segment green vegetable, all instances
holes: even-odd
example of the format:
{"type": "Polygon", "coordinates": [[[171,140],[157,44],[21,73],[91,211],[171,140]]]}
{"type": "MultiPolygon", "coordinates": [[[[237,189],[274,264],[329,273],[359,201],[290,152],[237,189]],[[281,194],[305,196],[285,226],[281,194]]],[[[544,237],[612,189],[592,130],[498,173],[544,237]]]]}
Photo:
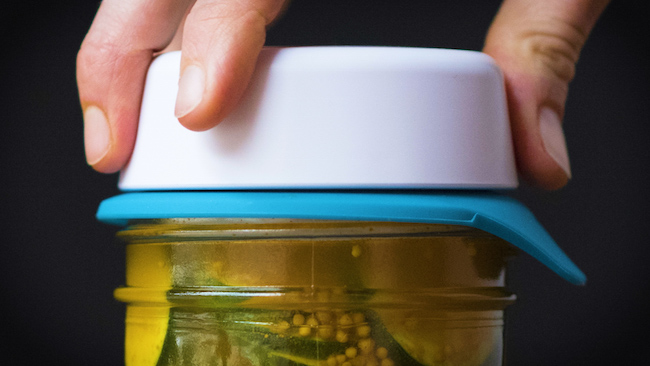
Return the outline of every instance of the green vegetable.
{"type": "Polygon", "coordinates": [[[168,331],[157,365],[274,365],[338,366],[349,362],[349,366],[375,365],[380,366],[420,366],[390,335],[380,322],[377,315],[368,311],[320,311],[314,312],[249,309],[204,309],[176,307],[171,309],[168,331]]]}

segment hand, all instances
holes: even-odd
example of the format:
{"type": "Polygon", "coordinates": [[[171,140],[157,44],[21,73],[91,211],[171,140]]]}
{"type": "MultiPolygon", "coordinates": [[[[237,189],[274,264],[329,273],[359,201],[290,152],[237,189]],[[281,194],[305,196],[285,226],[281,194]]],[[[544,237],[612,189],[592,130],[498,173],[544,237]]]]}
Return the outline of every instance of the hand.
{"type": "Polygon", "coordinates": [[[284,0],[130,0],[104,0],[82,45],[77,58],[77,79],[84,120],[84,136],[87,162],[98,171],[108,173],[119,171],[127,162],[133,149],[146,73],[154,55],[164,50],[177,49],[182,43],[181,77],[175,113],[184,126],[192,130],[207,130],[221,120],[233,109],[243,93],[253,72],[257,57],[264,44],[267,25],[279,15],[283,8],[284,0]]]}
{"type": "MultiPolygon", "coordinates": [[[[181,75],[175,113],[183,125],[192,130],[206,130],[217,124],[235,107],[249,81],[258,55],[264,43],[266,28],[282,11],[287,0],[142,0],[104,0],[79,52],[77,63],[77,74],[81,104],[84,114],[86,155],[88,163],[100,172],[116,172],[126,164],[133,149],[145,76],[149,65],[155,54],[166,50],[182,48],[181,75]]],[[[518,168],[521,175],[532,184],[547,189],[556,189],[565,185],[571,176],[569,161],[561,125],[568,88],[581,49],[595,22],[606,6],[608,0],[505,0],[488,33],[484,51],[493,57],[504,72],[518,168]]]]}
{"type": "Polygon", "coordinates": [[[563,130],[561,125],[569,84],[573,77],[580,52],[595,22],[607,5],[608,0],[505,0],[502,5],[489,30],[483,51],[493,57],[504,73],[510,118],[518,170],[524,179],[534,185],[548,190],[562,188],[572,176],[563,130]]]}

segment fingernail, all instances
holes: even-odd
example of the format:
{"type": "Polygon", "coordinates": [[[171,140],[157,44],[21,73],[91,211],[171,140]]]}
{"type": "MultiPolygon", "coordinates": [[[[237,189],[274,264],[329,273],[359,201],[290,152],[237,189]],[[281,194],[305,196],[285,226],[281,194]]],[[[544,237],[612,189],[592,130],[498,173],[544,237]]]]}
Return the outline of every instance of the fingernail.
{"type": "Polygon", "coordinates": [[[110,149],[111,139],[110,127],[105,114],[101,109],[95,106],[88,106],[84,112],[84,138],[86,157],[88,164],[92,166],[102,160],[107,154],[110,149]]]}
{"type": "Polygon", "coordinates": [[[205,76],[203,70],[197,66],[191,65],[186,67],[179,81],[179,88],[175,108],[175,116],[178,118],[185,116],[189,113],[201,102],[205,87],[205,76]]]}
{"type": "Polygon", "coordinates": [[[565,137],[559,116],[551,109],[547,107],[541,109],[539,118],[540,124],[540,131],[545,149],[547,152],[566,174],[567,178],[571,178],[571,172],[569,159],[565,137]]]}

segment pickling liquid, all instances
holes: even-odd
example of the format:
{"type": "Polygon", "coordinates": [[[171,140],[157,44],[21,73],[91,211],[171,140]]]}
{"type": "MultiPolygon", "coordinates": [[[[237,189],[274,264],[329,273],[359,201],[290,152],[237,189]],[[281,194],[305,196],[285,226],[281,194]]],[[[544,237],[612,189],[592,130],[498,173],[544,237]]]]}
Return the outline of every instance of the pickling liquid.
{"type": "Polygon", "coordinates": [[[503,309],[515,300],[504,288],[505,264],[515,252],[507,243],[491,235],[467,227],[428,224],[252,219],[179,219],[135,221],[119,235],[127,242],[127,284],[115,292],[116,298],[127,303],[125,357],[127,365],[306,365],[331,366],[460,365],[475,366],[502,365],[503,341],[503,309]]]}

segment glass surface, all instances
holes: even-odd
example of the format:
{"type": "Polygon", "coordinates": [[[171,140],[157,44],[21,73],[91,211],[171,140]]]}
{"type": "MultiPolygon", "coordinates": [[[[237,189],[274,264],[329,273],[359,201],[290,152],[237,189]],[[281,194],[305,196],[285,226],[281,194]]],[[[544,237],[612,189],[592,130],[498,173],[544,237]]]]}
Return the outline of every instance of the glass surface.
{"type": "Polygon", "coordinates": [[[504,288],[505,263],[515,252],[507,243],[491,235],[466,227],[428,224],[251,219],[179,219],[136,221],[118,235],[127,242],[127,284],[115,292],[116,298],[127,303],[126,336],[126,365],[290,365],[354,366],[371,365],[460,365],[475,366],[502,365],[503,309],[515,300],[504,288]]]}

